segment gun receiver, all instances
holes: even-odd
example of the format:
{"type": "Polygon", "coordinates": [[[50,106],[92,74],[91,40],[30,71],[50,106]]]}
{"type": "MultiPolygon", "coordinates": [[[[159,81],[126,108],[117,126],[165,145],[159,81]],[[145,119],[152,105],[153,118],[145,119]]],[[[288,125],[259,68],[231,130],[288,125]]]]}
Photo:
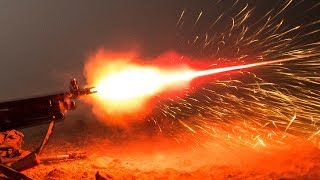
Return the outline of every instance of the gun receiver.
{"type": "Polygon", "coordinates": [[[53,120],[60,120],[64,119],[64,112],[68,110],[73,110],[76,106],[74,99],[77,99],[82,96],[92,94],[97,92],[94,91],[94,87],[79,89],[76,79],[72,79],[70,83],[70,91],[68,92],[61,93],[39,97],[32,98],[12,101],[4,102],[0,103],[0,132],[12,129],[16,129],[34,126],[52,121],[53,120]]]}

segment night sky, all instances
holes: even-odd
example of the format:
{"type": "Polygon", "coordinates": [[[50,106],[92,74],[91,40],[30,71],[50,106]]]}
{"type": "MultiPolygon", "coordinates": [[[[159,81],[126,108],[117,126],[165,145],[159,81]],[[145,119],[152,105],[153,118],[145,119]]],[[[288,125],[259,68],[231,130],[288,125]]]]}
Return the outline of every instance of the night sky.
{"type": "MultiPolygon", "coordinates": [[[[0,100],[14,99],[57,92],[67,89],[70,78],[75,77],[83,81],[82,73],[84,64],[87,57],[92,54],[99,48],[103,47],[109,50],[137,50],[144,56],[155,56],[167,50],[178,49],[180,45],[177,36],[176,23],[183,9],[190,10],[190,17],[195,18],[201,10],[214,13],[228,9],[233,1],[227,1],[218,7],[214,6],[214,1],[173,1],[169,0],[155,1],[144,0],[136,1],[123,0],[115,1],[87,1],[83,0],[71,1],[42,1],[38,0],[22,1],[3,1],[0,4],[0,77],[1,87],[0,100]]],[[[252,4],[256,4],[258,9],[257,13],[263,16],[264,10],[280,1],[248,1],[252,4]]],[[[313,19],[316,13],[303,17],[313,19]]],[[[287,21],[298,19],[296,17],[290,16],[287,21]]],[[[313,5],[317,1],[310,1],[313,5]]]]}

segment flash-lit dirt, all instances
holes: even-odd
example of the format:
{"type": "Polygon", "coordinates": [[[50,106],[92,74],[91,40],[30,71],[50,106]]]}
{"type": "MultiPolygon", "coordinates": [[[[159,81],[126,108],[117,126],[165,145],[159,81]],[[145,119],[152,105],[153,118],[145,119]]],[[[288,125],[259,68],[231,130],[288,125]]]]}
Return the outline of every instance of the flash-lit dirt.
{"type": "MultiPolygon", "coordinates": [[[[288,143],[271,148],[265,147],[263,149],[241,146],[235,148],[213,140],[207,140],[199,144],[193,143],[189,144],[185,143],[179,143],[172,139],[164,138],[159,135],[147,136],[143,136],[136,134],[125,133],[118,130],[103,128],[100,124],[91,122],[89,126],[86,121],[74,120],[69,120],[62,123],[57,123],[53,135],[44,150],[42,156],[75,152],[86,152],[89,158],[70,161],[63,161],[56,163],[52,163],[42,164],[36,167],[23,172],[28,176],[35,179],[94,179],[95,175],[98,171],[103,175],[108,175],[116,179],[284,179],[320,179],[320,151],[315,144],[304,139],[296,139],[288,143]]],[[[36,147],[40,142],[46,131],[46,126],[45,125],[24,130],[25,136],[25,148],[30,150],[36,147]]]]}

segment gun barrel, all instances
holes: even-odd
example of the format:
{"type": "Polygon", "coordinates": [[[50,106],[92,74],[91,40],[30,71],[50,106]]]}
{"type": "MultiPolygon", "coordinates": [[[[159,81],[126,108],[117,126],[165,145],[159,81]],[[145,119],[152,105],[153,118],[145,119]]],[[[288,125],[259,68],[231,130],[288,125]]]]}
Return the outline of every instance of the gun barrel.
{"type": "Polygon", "coordinates": [[[44,96],[12,101],[4,102],[0,103],[0,131],[4,131],[12,129],[16,129],[39,125],[43,123],[49,122],[53,120],[60,120],[64,119],[65,115],[64,116],[65,111],[75,109],[76,104],[72,99],[77,99],[82,96],[88,95],[98,92],[94,90],[94,87],[80,89],[75,79],[74,79],[69,83],[71,84],[69,92],[55,94],[44,96]]]}
{"type": "Polygon", "coordinates": [[[76,91],[71,91],[70,94],[70,98],[72,99],[76,99],[82,96],[93,94],[98,92],[95,90],[95,87],[91,87],[89,88],[79,89],[76,91]]]}

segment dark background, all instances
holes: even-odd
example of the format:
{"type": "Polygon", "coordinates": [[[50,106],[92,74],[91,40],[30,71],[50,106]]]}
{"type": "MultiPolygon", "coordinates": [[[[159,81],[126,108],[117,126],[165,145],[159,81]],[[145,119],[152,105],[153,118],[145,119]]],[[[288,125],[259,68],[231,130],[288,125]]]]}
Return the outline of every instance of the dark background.
{"type": "MultiPolygon", "coordinates": [[[[182,49],[181,41],[177,40],[177,34],[176,23],[183,9],[188,9],[190,20],[194,21],[201,10],[204,10],[203,17],[210,17],[230,9],[234,1],[225,1],[216,5],[218,1],[173,1],[169,0],[153,1],[147,0],[133,1],[125,0],[113,1],[109,0],[105,1],[87,1],[83,0],[71,1],[42,1],[38,0],[22,1],[2,1],[0,3],[0,81],[1,85],[0,96],[0,101],[50,93],[66,89],[70,78],[75,77],[84,81],[82,74],[84,64],[87,57],[101,47],[114,50],[128,50],[135,49],[145,56],[155,56],[169,49],[182,49]]],[[[268,8],[273,7],[283,1],[246,1],[256,7],[256,17],[263,15],[268,8]]],[[[308,15],[300,16],[303,11],[298,11],[287,16],[287,22],[292,24],[319,18],[316,11],[308,15]],[[301,17],[299,22],[297,17],[301,17]]],[[[309,1],[303,5],[299,5],[299,9],[303,7],[306,9],[318,3],[317,1],[309,1]]],[[[294,1],[293,5],[298,4],[303,1],[294,1]]]]}
{"type": "Polygon", "coordinates": [[[46,1],[0,1],[0,79],[1,85],[0,96],[0,100],[29,96],[54,92],[58,90],[64,90],[68,82],[71,77],[81,78],[84,64],[87,57],[101,47],[108,49],[119,50],[127,50],[139,48],[144,53],[159,53],[165,49],[169,48],[175,34],[175,22],[181,10],[181,4],[168,1],[157,1],[151,2],[147,0],[143,1],[89,1],[46,1]]]}

